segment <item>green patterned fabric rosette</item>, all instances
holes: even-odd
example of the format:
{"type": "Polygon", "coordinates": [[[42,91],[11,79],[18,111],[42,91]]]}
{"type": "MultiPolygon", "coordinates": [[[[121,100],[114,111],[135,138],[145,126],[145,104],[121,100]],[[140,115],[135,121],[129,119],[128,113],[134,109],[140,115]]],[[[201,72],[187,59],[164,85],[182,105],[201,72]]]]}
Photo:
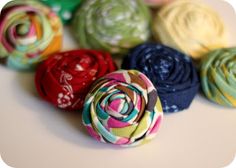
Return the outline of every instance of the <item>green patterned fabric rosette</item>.
{"type": "Polygon", "coordinates": [[[86,48],[99,49],[104,50],[110,52],[114,54],[119,54],[126,53],[128,49],[129,49],[149,39],[150,33],[150,14],[148,9],[141,0],[88,0],[83,3],[82,7],[78,10],[74,18],[73,23],[73,30],[81,48],[86,48]]]}
{"type": "Polygon", "coordinates": [[[203,90],[206,96],[211,100],[221,105],[233,107],[236,107],[236,48],[229,48],[225,49],[221,49],[215,50],[209,53],[203,61],[201,68],[201,81],[203,90]]]}
{"type": "Polygon", "coordinates": [[[47,5],[52,8],[52,9],[61,19],[64,24],[68,24],[71,20],[73,16],[74,13],[79,6],[81,4],[82,0],[39,0],[41,1],[47,5]]]}

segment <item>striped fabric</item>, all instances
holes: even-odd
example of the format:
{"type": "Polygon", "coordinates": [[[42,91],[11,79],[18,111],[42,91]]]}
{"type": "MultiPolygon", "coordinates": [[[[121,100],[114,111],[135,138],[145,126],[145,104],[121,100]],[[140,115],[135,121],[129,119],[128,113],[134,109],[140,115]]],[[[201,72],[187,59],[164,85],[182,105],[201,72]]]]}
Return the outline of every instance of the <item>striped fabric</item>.
{"type": "Polygon", "coordinates": [[[163,114],[161,104],[155,88],[148,78],[143,74],[134,70],[127,71],[121,70],[109,74],[97,81],[93,86],[85,101],[83,113],[83,122],[91,136],[92,136],[99,141],[125,146],[133,146],[145,143],[145,142],[154,137],[157,132],[163,117],[163,114]]]}
{"type": "Polygon", "coordinates": [[[51,9],[37,1],[27,0],[24,1],[20,0],[15,0],[10,2],[2,9],[0,17],[0,59],[4,59],[9,67],[20,70],[30,70],[34,68],[38,63],[45,59],[51,54],[56,52],[60,50],[62,45],[62,25],[60,20],[57,16],[51,9]]]}
{"type": "Polygon", "coordinates": [[[202,88],[206,96],[211,100],[221,105],[233,107],[236,107],[236,48],[227,48],[225,49],[218,49],[211,52],[207,55],[206,56],[202,63],[201,68],[201,80],[202,88]]]}

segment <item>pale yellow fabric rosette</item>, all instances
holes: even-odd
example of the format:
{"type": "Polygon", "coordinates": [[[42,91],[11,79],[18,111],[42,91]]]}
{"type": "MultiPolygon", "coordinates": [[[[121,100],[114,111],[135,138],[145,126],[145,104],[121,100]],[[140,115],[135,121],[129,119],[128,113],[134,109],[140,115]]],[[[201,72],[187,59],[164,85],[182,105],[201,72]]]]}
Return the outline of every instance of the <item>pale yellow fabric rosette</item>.
{"type": "Polygon", "coordinates": [[[197,60],[201,58],[205,54],[211,50],[218,48],[227,47],[227,38],[225,26],[223,22],[217,12],[212,9],[208,6],[197,0],[178,0],[165,5],[161,10],[156,13],[153,24],[153,32],[155,39],[166,45],[167,45],[184,52],[190,55],[197,60]]]}

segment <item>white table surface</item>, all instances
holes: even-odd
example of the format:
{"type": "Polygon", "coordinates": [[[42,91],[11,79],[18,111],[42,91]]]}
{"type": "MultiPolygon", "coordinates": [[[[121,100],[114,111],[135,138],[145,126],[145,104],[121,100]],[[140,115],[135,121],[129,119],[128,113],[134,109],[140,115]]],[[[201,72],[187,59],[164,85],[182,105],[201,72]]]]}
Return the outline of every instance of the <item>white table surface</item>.
{"type": "MultiPolygon", "coordinates": [[[[186,111],[174,114],[166,115],[158,135],[150,143],[134,148],[121,148],[110,145],[97,142],[88,135],[81,123],[81,114],[63,112],[53,107],[39,98],[34,87],[34,74],[16,72],[0,65],[0,153],[7,164],[15,168],[103,168],[107,167],[114,168],[126,167],[133,168],[215,168],[221,168],[227,165],[232,161],[236,151],[236,109],[222,107],[211,102],[201,95],[197,95],[190,108],[186,111]]],[[[218,10],[224,19],[230,34],[231,45],[236,44],[236,17],[231,6],[219,0],[204,0],[218,10]]],[[[64,50],[77,48],[68,30],[65,30],[64,50]]]]}

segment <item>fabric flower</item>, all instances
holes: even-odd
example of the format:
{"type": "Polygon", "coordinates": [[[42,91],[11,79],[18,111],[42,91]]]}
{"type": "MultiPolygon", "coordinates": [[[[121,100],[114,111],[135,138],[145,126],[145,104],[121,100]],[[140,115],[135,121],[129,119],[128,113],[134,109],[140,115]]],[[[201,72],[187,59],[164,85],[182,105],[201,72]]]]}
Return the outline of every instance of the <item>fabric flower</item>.
{"type": "Polygon", "coordinates": [[[82,108],[84,101],[85,97],[89,90],[92,83],[97,79],[112,71],[116,70],[116,66],[112,60],[109,54],[105,52],[92,50],[75,50],[61,53],[57,53],[53,55],[39,66],[36,73],[36,85],[38,92],[42,98],[60,108],[68,110],[77,110],[82,108]]]}
{"type": "Polygon", "coordinates": [[[107,51],[113,54],[121,54],[127,52],[128,49],[133,47],[138,44],[142,43],[148,39],[150,35],[150,14],[147,8],[141,0],[90,0],[84,2],[81,7],[75,15],[73,22],[73,31],[79,43],[79,46],[83,48],[99,49],[107,51]]]}
{"type": "Polygon", "coordinates": [[[211,50],[227,46],[228,41],[227,40],[225,26],[223,22],[218,13],[208,6],[202,3],[197,0],[177,0],[163,6],[160,10],[155,13],[153,24],[153,32],[154,36],[157,41],[181,51],[191,56],[196,60],[202,59],[200,58],[211,50]]]}
{"type": "Polygon", "coordinates": [[[82,116],[84,125],[85,125],[90,135],[97,140],[102,142],[125,146],[133,146],[142,144],[154,137],[157,132],[163,117],[162,107],[158,96],[156,90],[150,80],[143,74],[134,70],[127,71],[121,70],[106,75],[94,84],[86,98],[86,99],[82,116]]]}
{"type": "Polygon", "coordinates": [[[223,49],[219,49],[212,51],[206,55],[206,57],[202,60],[201,71],[201,80],[202,88],[206,96],[211,100],[221,105],[232,107],[236,107],[236,48],[225,48],[223,49]]]}
{"type": "Polygon", "coordinates": [[[153,83],[156,88],[161,100],[164,113],[165,112],[177,112],[185,109],[189,107],[194,97],[198,91],[199,85],[199,79],[196,70],[193,65],[191,59],[186,55],[176,50],[160,44],[153,44],[143,44],[138,46],[131,50],[128,56],[124,59],[122,67],[125,69],[136,69],[140,71],[146,75],[153,83]]]}
{"type": "Polygon", "coordinates": [[[47,7],[41,4],[40,2],[27,0],[23,1],[19,0],[10,1],[2,10],[0,17],[0,59],[6,59],[8,66],[16,69],[23,70],[27,70],[31,69],[37,65],[38,63],[47,58],[48,55],[60,50],[62,43],[62,26],[59,18],[47,7]]]}
{"type": "Polygon", "coordinates": [[[58,96],[58,101],[57,99],[58,105],[58,107],[63,108],[65,108],[72,105],[71,100],[74,96],[73,95],[72,93],[71,93],[67,95],[63,95],[63,93],[59,93],[58,96]]]}

